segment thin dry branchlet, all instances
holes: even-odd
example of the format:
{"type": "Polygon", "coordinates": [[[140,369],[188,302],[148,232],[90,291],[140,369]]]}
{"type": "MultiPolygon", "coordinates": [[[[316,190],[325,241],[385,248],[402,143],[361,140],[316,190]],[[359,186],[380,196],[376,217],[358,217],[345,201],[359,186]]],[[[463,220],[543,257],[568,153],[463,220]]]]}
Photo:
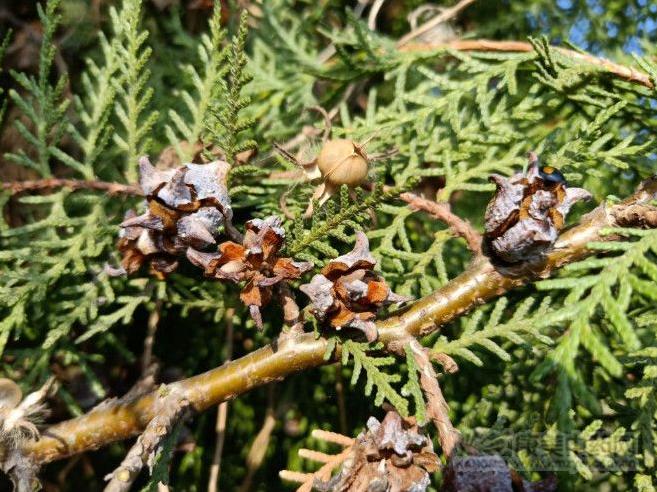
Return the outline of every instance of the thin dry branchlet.
{"type": "Polygon", "coordinates": [[[449,409],[439,384],[437,376],[432,364],[429,350],[422,346],[417,340],[413,338],[409,342],[412,353],[420,372],[420,384],[427,403],[427,414],[435,426],[438,431],[440,444],[443,452],[446,457],[452,456],[460,442],[461,438],[460,434],[454,427],[449,417],[449,409]]]}
{"type": "Polygon", "coordinates": [[[197,266],[203,268],[206,276],[222,280],[246,283],[240,295],[241,300],[248,306],[251,315],[258,327],[262,328],[261,308],[271,301],[274,286],[287,281],[300,278],[303,274],[312,268],[312,264],[308,262],[298,262],[291,259],[281,257],[277,254],[283,246],[285,235],[280,218],[273,216],[263,219],[252,219],[246,223],[246,234],[241,245],[230,240],[219,245],[218,252],[205,253],[190,247],[187,251],[187,258],[197,266]]]}
{"type": "Polygon", "coordinates": [[[430,214],[447,225],[454,236],[461,237],[465,240],[470,250],[475,254],[481,254],[482,235],[467,221],[452,212],[450,204],[446,202],[440,203],[432,201],[412,193],[407,192],[400,195],[400,199],[408,203],[411,208],[415,210],[422,210],[430,214]]]}
{"type": "Polygon", "coordinates": [[[310,298],[312,311],[320,321],[326,321],[337,330],[347,327],[363,331],[370,342],[376,340],[377,333],[374,321],[379,310],[383,305],[408,301],[410,298],[397,295],[390,289],[385,280],[373,271],[376,261],[370,252],[367,236],[359,230],[356,234],[356,242],[353,250],[349,253],[332,260],[322,269],[321,273],[314,276],[310,283],[300,286],[300,290],[310,298]]]}

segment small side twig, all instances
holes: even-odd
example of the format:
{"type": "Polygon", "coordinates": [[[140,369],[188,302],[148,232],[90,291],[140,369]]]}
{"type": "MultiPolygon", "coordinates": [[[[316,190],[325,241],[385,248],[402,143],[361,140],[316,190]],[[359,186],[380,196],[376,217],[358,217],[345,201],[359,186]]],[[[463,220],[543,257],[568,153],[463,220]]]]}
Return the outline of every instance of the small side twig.
{"type": "Polygon", "coordinates": [[[262,464],[275,426],[277,421],[276,414],[274,410],[274,391],[275,385],[268,386],[268,402],[265,419],[249,450],[246,460],[246,464],[247,468],[246,475],[239,489],[239,492],[249,492],[255,474],[262,464]]]}
{"type": "Polygon", "coordinates": [[[427,414],[437,428],[442,451],[449,460],[460,441],[460,434],[453,426],[449,417],[449,408],[440,388],[436,374],[427,351],[415,338],[411,338],[409,342],[414,358],[420,370],[420,384],[427,400],[427,414]]]}
{"type": "Polygon", "coordinates": [[[19,181],[0,183],[0,189],[9,191],[14,194],[60,188],[69,188],[73,190],[80,190],[85,189],[106,192],[113,195],[116,194],[139,196],[143,195],[141,188],[137,185],[126,184],[93,180],[84,180],[53,178],[47,179],[19,181]]]}
{"type": "Polygon", "coordinates": [[[345,387],[342,372],[343,366],[341,362],[337,362],[334,367],[336,378],[335,387],[337,398],[339,418],[340,432],[346,434],[348,430],[347,413],[346,408],[345,387]]]}
{"type": "Polygon", "coordinates": [[[146,427],[117,469],[105,478],[110,481],[105,488],[104,492],[127,492],[139,474],[144,465],[152,466],[162,441],[173,429],[176,423],[183,418],[186,411],[189,406],[189,401],[180,397],[177,392],[173,392],[161,398],[159,411],[146,427]]]}
{"type": "MultiPolygon", "coordinates": [[[[208,485],[208,492],[216,492],[218,489],[218,484],[221,468],[222,451],[225,443],[228,408],[228,402],[224,401],[218,405],[217,415],[215,427],[216,435],[216,440],[208,485]]],[[[232,359],[233,347],[233,317],[235,313],[235,308],[228,308],[225,313],[226,327],[225,337],[226,341],[226,363],[232,359]]]]}
{"type": "Polygon", "coordinates": [[[293,337],[303,333],[303,317],[295,298],[293,291],[287,283],[283,282],[278,284],[278,292],[283,310],[283,314],[284,322],[287,328],[284,334],[287,337],[293,337]]]}
{"type": "MultiPolygon", "coordinates": [[[[520,41],[503,41],[483,39],[459,39],[451,41],[436,43],[410,43],[397,47],[401,52],[419,52],[445,50],[452,50],[466,52],[472,51],[491,52],[534,52],[532,43],[520,41]]],[[[615,76],[630,82],[652,89],[654,85],[650,75],[639,70],[593,55],[557,46],[551,48],[564,57],[576,62],[581,62],[595,66],[615,76]]]]}
{"type": "Polygon", "coordinates": [[[471,4],[477,0],[460,0],[457,4],[450,8],[445,9],[438,15],[421,25],[411,31],[398,40],[397,47],[401,47],[407,44],[414,39],[431,30],[437,26],[451,19],[471,4]]]}
{"type": "Polygon", "coordinates": [[[439,203],[421,197],[412,193],[407,192],[400,195],[400,199],[408,203],[411,208],[415,210],[421,210],[426,212],[448,225],[451,231],[455,236],[462,237],[466,242],[470,250],[477,255],[481,254],[482,238],[481,234],[473,228],[470,223],[452,212],[449,203],[439,203]]]}
{"type": "Polygon", "coordinates": [[[11,450],[2,467],[8,474],[11,481],[14,487],[14,492],[31,492],[40,489],[40,483],[37,477],[39,467],[33,460],[28,457],[23,455],[19,450],[11,450]]]}
{"type": "Polygon", "coordinates": [[[341,105],[349,100],[352,96],[357,87],[362,84],[354,82],[351,82],[346,88],[339,100],[328,113],[330,120],[333,120],[338,114],[340,110],[341,105]]]}
{"type": "Polygon", "coordinates": [[[328,140],[332,127],[332,119],[324,108],[318,105],[316,106],[312,106],[307,109],[317,112],[322,115],[324,119],[325,125],[322,136],[322,141],[325,142],[328,140]]]}
{"type": "Polygon", "coordinates": [[[385,0],[374,0],[370,9],[368,16],[368,27],[371,31],[376,29],[376,19],[381,8],[385,0]]]}
{"type": "Polygon", "coordinates": [[[162,305],[162,299],[157,299],[153,310],[150,314],[147,323],[147,333],[144,342],[144,348],[142,360],[142,378],[148,373],[153,357],[153,348],[155,339],[155,335],[158,327],[162,305]]]}

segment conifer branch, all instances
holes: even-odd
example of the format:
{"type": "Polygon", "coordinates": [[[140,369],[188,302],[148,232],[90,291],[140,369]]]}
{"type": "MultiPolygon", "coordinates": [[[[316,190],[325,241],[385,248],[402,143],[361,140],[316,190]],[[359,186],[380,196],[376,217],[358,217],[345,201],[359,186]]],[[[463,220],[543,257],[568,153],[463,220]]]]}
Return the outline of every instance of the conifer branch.
{"type": "Polygon", "coordinates": [[[36,9],[43,27],[43,34],[39,54],[39,68],[37,76],[29,76],[22,72],[12,72],[13,77],[23,90],[10,89],[8,93],[10,99],[25,115],[30,123],[27,127],[23,121],[17,120],[13,123],[17,131],[33,149],[34,155],[28,152],[26,148],[18,148],[16,153],[6,153],[7,159],[25,167],[35,169],[42,177],[50,177],[52,173],[50,168],[51,158],[60,143],[65,129],[66,113],[69,101],[65,96],[65,89],[68,83],[67,76],[60,76],[54,85],[49,80],[56,53],[53,37],[61,19],[59,11],[60,0],[51,0],[46,3],[45,11],[39,3],[36,9]]]}
{"type": "Polygon", "coordinates": [[[129,0],[124,3],[121,12],[111,9],[110,14],[119,44],[119,55],[124,62],[120,67],[122,76],[116,84],[118,99],[115,108],[116,114],[123,127],[122,134],[116,133],[114,137],[115,143],[125,152],[125,176],[128,181],[133,182],[138,179],[137,167],[138,157],[145,154],[150,144],[150,133],[158,117],[157,111],[152,112],[146,116],[145,113],[153,97],[153,88],[148,86],[150,71],[146,66],[153,50],[145,45],[148,35],[148,31],[142,31],[140,27],[142,11],[142,0],[129,0]]]}
{"type": "MultiPolygon", "coordinates": [[[[463,273],[432,294],[418,301],[408,308],[377,323],[379,341],[395,351],[411,337],[421,337],[429,334],[473,308],[526,283],[549,276],[560,267],[594,254],[599,250],[587,247],[592,241],[601,242],[613,240],[611,236],[603,234],[604,229],[618,225],[618,218],[629,207],[650,203],[657,198],[657,176],[644,182],[636,193],[621,203],[614,205],[602,204],[581,219],[580,223],[562,234],[554,247],[540,263],[524,264],[514,268],[496,266],[485,256],[476,257],[463,273]]],[[[296,373],[328,363],[324,357],[330,340],[308,333],[295,338],[287,337],[248,354],[241,358],[207,372],[169,385],[168,389],[188,400],[195,411],[200,412],[253,389],[296,373]]],[[[153,392],[128,402],[96,409],[83,416],[57,424],[45,429],[40,440],[26,444],[23,449],[24,454],[38,463],[46,463],[125,439],[141,432],[157,413],[158,392],[153,392]]],[[[340,357],[339,343],[333,357],[340,357]]]]}
{"type": "MultiPolygon", "coordinates": [[[[502,41],[482,39],[465,39],[463,40],[455,40],[444,43],[410,43],[398,47],[399,51],[406,52],[449,51],[449,50],[460,51],[507,52],[532,52],[536,50],[531,43],[519,41],[502,41]]],[[[634,68],[619,64],[606,59],[582,52],[560,47],[550,47],[563,56],[576,62],[581,62],[598,67],[611,74],[628,81],[652,89],[654,85],[653,81],[648,74],[634,68]]]]}

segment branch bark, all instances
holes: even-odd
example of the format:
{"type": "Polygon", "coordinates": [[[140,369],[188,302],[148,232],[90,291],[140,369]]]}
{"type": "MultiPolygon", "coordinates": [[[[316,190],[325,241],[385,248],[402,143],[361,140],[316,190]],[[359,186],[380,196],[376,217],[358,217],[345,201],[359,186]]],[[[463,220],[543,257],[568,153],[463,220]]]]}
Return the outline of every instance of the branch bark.
{"type": "MultiPolygon", "coordinates": [[[[600,234],[602,229],[618,225],[616,217],[620,217],[627,208],[637,205],[648,205],[657,198],[657,177],[645,181],[636,193],[620,204],[609,206],[601,205],[582,218],[581,222],[561,235],[554,248],[540,263],[523,265],[513,268],[503,268],[495,265],[485,256],[476,256],[467,270],[434,293],[418,301],[411,306],[377,323],[380,341],[387,345],[398,343],[411,337],[425,336],[474,307],[538,278],[546,277],[559,267],[597,253],[586,248],[590,241],[606,241],[611,238],[600,234]]],[[[200,412],[255,388],[299,372],[328,363],[324,358],[327,340],[309,333],[272,343],[241,358],[202,374],[171,384],[169,388],[189,401],[194,410],[200,412]]],[[[106,445],[111,442],[127,438],[141,432],[156,414],[157,392],[153,392],[127,403],[98,409],[83,416],[54,425],[44,431],[40,440],[26,444],[22,452],[38,463],[42,464],[106,445]]]]}

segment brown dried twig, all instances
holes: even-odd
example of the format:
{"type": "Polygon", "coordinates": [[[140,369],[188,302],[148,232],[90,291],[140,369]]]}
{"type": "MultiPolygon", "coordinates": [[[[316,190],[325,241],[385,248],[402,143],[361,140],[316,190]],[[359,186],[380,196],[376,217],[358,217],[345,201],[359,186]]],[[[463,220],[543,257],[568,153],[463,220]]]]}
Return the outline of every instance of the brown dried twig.
{"type": "Polygon", "coordinates": [[[112,195],[117,194],[139,196],[143,195],[141,188],[137,185],[126,184],[93,180],[84,180],[52,178],[47,179],[6,182],[0,183],[0,189],[9,191],[13,194],[46,190],[60,188],[69,188],[73,190],[89,190],[102,191],[112,195]]]}
{"type": "Polygon", "coordinates": [[[481,234],[466,220],[453,213],[450,204],[446,202],[440,203],[426,199],[412,193],[407,192],[400,195],[400,199],[408,203],[411,208],[415,210],[421,210],[426,212],[448,225],[451,231],[455,236],[462,237],[466,242],[470,250],[477,255],[481,254],[482,238],[481,234]]]}
{"type": "Polygon", "coordinates": [[[277,412],[274,411],[274,385],[269,386],[268,401],[265,418],[262,426],[260,430],[257,434],[251,446],[247,455],[246,462],[247,469],[245,477],[239,489],[239,492],[247,492],[250,490],[253,478],[263,462],[268,448],[272,433],[277,421],[277,412]]]}
{"type": "MultiPolygon", "coordinates": [[[[578,225],[562,233],[552,249],[540,261],[522,264],[513,268],[501,268],[482,255],[476,257],[464,272],[433,293],[417,301],[405,310],[377,322],[379,340],[386,346],[409,338],[428,335],[474,307],[498,297],[513,289],[540,278],[548,277],[562,266],[596,254],[598,250],[591,250],[586,246],[593,241],[602,242],[614,239],[600,233],[605,229],[618,225],[617,218],[629,207],[636,205],[648,205],[657,198],[657,176],[644,182],[636,193],[621,203],[613,205],[601,205],[585,216],[578,225]]],[[[312,332],[263,347],[227,364],[196,376],[170,384],[170,389],[187,398],[195,411],[202,411],[254,388],[302,371],[329,363],[324,357],[328,342],[324,337],[316,338],[312,332]]],[[[157,413],[157,393],[150,393],[131,402],[97,410],[88,414],[49,427],[39,441],[26,443],[22,451],[38,463],[46,463],[127,438],[140,432],[157,413]]],[[[339,346],[335,356],[339,357],[339,346]]]]}
{"type": "Polygon", "coordinates": [[[415,338],[411,338],[409,343],[415,360],[420,370],[420,384],[427,401],[427,414],[437,428],[440,442],[443,452],[447,458],[451,457],[460,440],[460,434],[453,426],[449,417],[449,410],[448,405],[443,395],[434,369],[427,350],[415,338]]]}
{"type": "Polygon", "coordinates": [[[147,375],[151,366],[153,357],[153,348],[155,340],[155,335],[158,327],[162,305],[162,300],[157,298],[153,310],[150,314],[147,323],[147,332],[144,341],[144,348],[142,360],[142,378],[147,375]]]}
{"type": "Polygon", "coordinates": [[[430,19],[430,20],[414,29],[398,40],[397,47],[400,48],[408,44],[412,40],[433,29],[439,25],[451,19],[471,4],[477,0],[460,0],[457,4],[450,8],[445,9],[441,13],[430,19]]]}
{"type": "MultiPolygon", "coordinates": [[[[218,488],[218,484],[221,468],[222,451],[225,443],[228,408],[228,401],[223,401],[218,405],[216,422],[215,426],[216,436],[216,440],[212,464],[210,469],[210,473],[208,487],[208,492],[215,492],[218,488]]],[[[225,313],[226,329],[225,333],[226,363],[232,359],[234,336],[233,317],[235,313],[235,308],[228,308],[225,313]]]]}

